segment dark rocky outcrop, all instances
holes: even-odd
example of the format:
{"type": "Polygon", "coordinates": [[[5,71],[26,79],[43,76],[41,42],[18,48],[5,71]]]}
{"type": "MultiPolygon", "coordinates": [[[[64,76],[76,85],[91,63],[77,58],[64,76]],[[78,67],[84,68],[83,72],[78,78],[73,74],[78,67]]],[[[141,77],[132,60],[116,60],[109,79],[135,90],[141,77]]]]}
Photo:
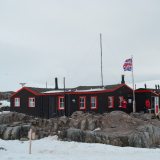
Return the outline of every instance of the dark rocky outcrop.
{"type": "Polygon", "coordinates": [[[72,114],[71,118],[63,116],[57,119],[56,118],[48,119],[43,119],[30,116],[20,113],[13,112],[5,113],[0,114],[0,138],[7,140],[12,140],[17,139],[22,140],[28,140],[28,132],[31,128],[36,134],[36,139],[40,139],[46,137],[50,135],[58,135],[59,139],[66,141],[73,141],[89,143],[97,143],[108,144],[118,146],[129,146],[136,147],[149,148],[157,146],[160,144],[160,123],[159,119],[152,119],[148,114],[140,113],[132,113],[129,115],[121,111],[114,111],[110,113],[103,114],[103,115],[99,114],[85,113],[81,111],[77,111],[72,114]]]}

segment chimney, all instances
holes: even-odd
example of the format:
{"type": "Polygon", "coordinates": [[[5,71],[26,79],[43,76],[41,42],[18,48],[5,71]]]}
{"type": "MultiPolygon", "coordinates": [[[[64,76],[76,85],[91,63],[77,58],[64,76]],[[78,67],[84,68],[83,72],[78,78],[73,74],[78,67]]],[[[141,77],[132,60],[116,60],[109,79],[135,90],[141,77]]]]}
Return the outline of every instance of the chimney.
{"type": "Polygon", "coordinates": [[[157,85],[155,85],[155,89],[157,89],[157,85]]]}
{"type": "Polygon", "coordinates": [[[136,83],[135,85],[135,91],[136,89],[136,83]]]}
{"type": "Polygon", "coordinates": [[[158,88],[159,90],[159,86],[158,84],[158,88]]]}
{"type": "Polygon", "coordinates": [[[146,84],[144,84],[146,90],[147,85],[146,87],[146,84]]]}
{"type": "Polygon", "coordinates": [[[55,89],[58,89],[58,78],[56,76],[55,81],[55,89]]]}
{"type": "Polygon", "coordinates": [[[124,84],[125,83],[124,78],[125,75],[122,75],[122,79],[121,84],[124,84]]]}

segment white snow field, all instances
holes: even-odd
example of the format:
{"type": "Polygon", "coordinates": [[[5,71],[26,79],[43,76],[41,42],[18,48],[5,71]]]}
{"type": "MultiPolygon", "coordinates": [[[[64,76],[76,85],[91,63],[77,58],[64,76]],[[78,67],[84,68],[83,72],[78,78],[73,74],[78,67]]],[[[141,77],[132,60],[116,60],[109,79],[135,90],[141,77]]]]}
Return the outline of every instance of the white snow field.
{"type": "Polygon", "coordinates": [[[32,141],[32,152],[33,153],[29,154],[29,141],[22,142],[18,140],[1,140],[0,138],[0,147],[2,147],[6,149],[7,150],[0,150],[0,160],[54,160],[147,160],[156,159],[160,157],[160,149],[148,149],[142,148],[122,147],[118,147],[109,145],[94,143],[86,143],[70,142],[66,142],[57,140],[57,136],[49,136],[51,137],[44,138],[40,140],[38,140],[32,141]]]}
{"type": "Polygon", "coordinates": [[[2,105],[0,105],[0,108],[4,106],[10,106],[10,102],[9,102],[6,100],[1,100],[0,103],[2,103],[2,105]]]}

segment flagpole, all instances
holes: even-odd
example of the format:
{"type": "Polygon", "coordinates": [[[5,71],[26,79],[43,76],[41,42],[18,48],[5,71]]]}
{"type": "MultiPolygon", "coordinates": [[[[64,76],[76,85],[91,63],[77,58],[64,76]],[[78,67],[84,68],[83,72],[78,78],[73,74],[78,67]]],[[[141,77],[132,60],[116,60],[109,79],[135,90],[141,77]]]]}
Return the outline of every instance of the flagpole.
{"type": "Polygon", "coordinates": [[[131,54],[132,64],[132,76],[133,90],[133,110],[134,114],[136,111],[135,98],[134,86],[134,82],[133,69],[133,56],[131,54]]]}

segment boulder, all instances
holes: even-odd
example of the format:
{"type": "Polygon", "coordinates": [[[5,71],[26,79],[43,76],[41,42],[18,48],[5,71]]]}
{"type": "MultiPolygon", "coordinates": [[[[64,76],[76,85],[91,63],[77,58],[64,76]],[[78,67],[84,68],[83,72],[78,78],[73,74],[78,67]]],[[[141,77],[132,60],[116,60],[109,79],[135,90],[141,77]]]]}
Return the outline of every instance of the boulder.
{"type": "Polygon", "coordinates": [[[59,118],[59,124],[62,124],[66,125],[69,119],[67,118],[69,117],[63,116],[59,118]]]}
{"type": "Polygon", "coordinates": [[[13,127],[11,134],[10,140],[11,138],[11,140],[20,139],[20,127],[18,126],[14,127],[13,127]]]}
{"type": "Polygon", "coordinates": [[[85,131],[84,140],[84,142],[89,143],[95,143],[96,141],[95,133],[92,131],[85,131]]]}
{"type": "Polygon", "coordinates": [[[96,125],[96,123],[97,125],[96,120],[92,119],[94,120],[88,120],[88,129],[92,131],[97,127],[96,125]]]}
{"type": "MultiPolygon", "coordinates": [[[[73,128],[69,128],[68,130],[67,128],[66,137],[68,141],[71,141],[82,142],[83,140],[83,134],[84,134],[82,130],[73,128]]],[[[64,136],[65,138],[65,135],[64,136]]]]}
{"type": "Polygon", "coordinates": [[[87,120],[85,119],[84,118],[81,122],[80,128],[83,130],[86,130],[87,120]]]}
{"type": "Polygon", "coordinates": [[[11,133],[13,129],[13,127],[7,127],[5,131],[4,130],[2,138],[5,140],[9,140],[11,135],[11,133]]]}

